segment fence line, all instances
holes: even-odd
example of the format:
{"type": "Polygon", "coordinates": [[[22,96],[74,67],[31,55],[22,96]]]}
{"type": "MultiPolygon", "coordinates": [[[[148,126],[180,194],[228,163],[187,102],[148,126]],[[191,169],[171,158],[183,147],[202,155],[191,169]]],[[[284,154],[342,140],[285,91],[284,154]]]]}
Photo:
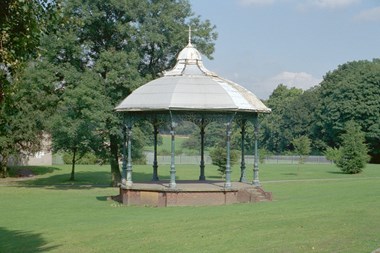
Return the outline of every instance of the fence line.
{"type": "MultiPolygon", "coordinates": [[[[263,160],[264,163],[273,164],[298,164],[300,157],[298,156],[291,156],[273,155],[271,156],[266,156],[263,160]]],[[[200,156],[176,155],[175,158],[175,164],[200,164],[200,156]]],[[[309,156],[304,158],[304,163],[317,164],[328,164],[332,161],[327,160],[325,156],[309,156]]],[[[171,156],[157,156],[157,160],[158,164],[170,164],[171,160],[171,156]]],[[[153,164],[153,153],[147,152],[146,155],[147,160],[147,164],[153,164]]],[[[246,155],[245,160],[246,164],[253,164],[254,160],[254,156],[250,155],[246,155]]],[[[210,156],[205,155],[205,164],[211,164],[212,160],[210,156]]],[[[237,162],[240,163],[240,160],[237,162]]]]}

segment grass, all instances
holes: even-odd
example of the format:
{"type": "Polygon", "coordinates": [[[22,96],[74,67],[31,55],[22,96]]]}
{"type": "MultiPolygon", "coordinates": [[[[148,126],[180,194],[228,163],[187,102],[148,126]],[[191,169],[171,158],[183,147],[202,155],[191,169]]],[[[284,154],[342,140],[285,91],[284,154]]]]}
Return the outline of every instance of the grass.
{"type": "MultiPolygon", "coordinates": [[[[177,155],[183,154],[190,155],[196,155],[200,154],[200,150],[197,150],[185,148],[182,147],[182,143],[190,137],[186,136],[181,136],[176,135],[175,138],[175,151],[177,155]]],[[[169,135],[162,135],[162,144],[157,146],[157,153],[160,155],[170,155],[171,149],[171,136],[169,135]]],[[[154,148],[153,146],[146,146],[145,148],[144,146],[144,151],[153,152],[154,148]]],[[[205,154],[208,154],[208,151],[206,149],[205,154]]]]}
{"type": "MultiPolygon", "coordinates": [[[[0,180],[0,252],[208,252],[360,252],[371,252],[380,247],[380,165],[368,165],[361,175],[343,175],[334,165],[300,165],[275,165],[265,164],[261,166],[260,177],[265,190],[273,192],[275,201],[255,204],[241,204],[211,207],[172,207],[166,208],[126,207],[112,201],[107,201],[105,197],[118,194],[118,189],[107,187],[109,180],[108,166],[78,166],[77,181],[73,182],[67,181],[70,170],[69,166],[59,166],[55,168],[35,167],[31,169],[39,175],[32,180],[17,182],[10,180],[0,180]]],[[[190,166],[177,166],[178,179],[193,179],[198,177],[199,167],[190,166]]],[[[150,180],[151,166],[134,166],[134,181],[150,180]]],[[[211,179],[220,178],[214,166],[206,166],[206,176],[211,179]]],[[[159,170],[161,178],[169,178],[169,166],[160,166],[159,170]]],[[[239,176],[239,169],[235,167],[232,176],[235,181],[239,176]]],[[[251,167],[247,174],[248,179],[252,177],[251,167]]]]}
{"type": "MultiPolygon", "coordinates": [[[[170,155],[171,149],[171,136],[169,135],[162,135],[162,144],[157,146],[157,152],[160,153],[169,153],[170,155]]],[[[185,136],[175,136],[175,146],[176,152],[182,152],[182,143],[189,137],[185,136]]],[[[153,146],[148,146],[143,148],[145,149],[143,150],[153,152],[154,148],[153,146]]]]}

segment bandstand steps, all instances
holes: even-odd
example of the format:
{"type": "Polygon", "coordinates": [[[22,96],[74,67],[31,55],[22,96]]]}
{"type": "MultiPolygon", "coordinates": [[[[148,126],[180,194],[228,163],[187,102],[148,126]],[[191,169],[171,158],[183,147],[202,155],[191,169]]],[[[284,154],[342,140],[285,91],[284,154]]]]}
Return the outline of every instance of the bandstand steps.
{"type": "Polygon", "coordinates": [[[272,199],[272,193],[270,192],[266,192],[260,187],[252,187],[248,188],[240,189],[238,192],[238,196],[239,202],[258,202],[271,201],[272,199]]]}

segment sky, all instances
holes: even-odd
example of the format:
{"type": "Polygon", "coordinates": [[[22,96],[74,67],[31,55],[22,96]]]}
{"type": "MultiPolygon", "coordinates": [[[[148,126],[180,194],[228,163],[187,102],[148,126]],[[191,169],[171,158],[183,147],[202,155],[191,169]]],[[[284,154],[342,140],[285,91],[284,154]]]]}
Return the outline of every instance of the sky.
{"type": "Polygon", "coordinates": [[[222,77],[233,81],[245,87],[262,99],[267,99],[275,88],[282,83],[289,87],[296,87],[306,90],[320,83],[327,72],[335,70],[340,65],[350,61],[380,59],[380,0],[306,0],[302,1],[294,0],[189,0],[195,14],[200,15],[202,20],[208,19],[215,26],[218,33],[218,38],[215,43],[214,59],[210,60],[203,56],[204,66],[222,77]]]}

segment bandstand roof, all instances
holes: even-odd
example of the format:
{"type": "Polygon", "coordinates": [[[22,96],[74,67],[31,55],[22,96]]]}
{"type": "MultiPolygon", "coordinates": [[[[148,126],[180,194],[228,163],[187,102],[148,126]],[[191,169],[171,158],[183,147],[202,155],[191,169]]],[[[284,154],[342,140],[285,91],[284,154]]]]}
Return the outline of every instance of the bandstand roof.
{"type": "Polygon", "coordinates": [[[115,109],[120,112],[132,112],[171,111],[200,111],[223,112],[247,112],[268,113],[272,110],[265,106],[253,93],[241,86],[229,80],[220,77],[216,74],[206,69],[203,64],[200,52],[190,43],[179,53],[175,67],[169,71],[165,72],[163,76],[149,82],[135,90],[118,105],[115,109]]]}

